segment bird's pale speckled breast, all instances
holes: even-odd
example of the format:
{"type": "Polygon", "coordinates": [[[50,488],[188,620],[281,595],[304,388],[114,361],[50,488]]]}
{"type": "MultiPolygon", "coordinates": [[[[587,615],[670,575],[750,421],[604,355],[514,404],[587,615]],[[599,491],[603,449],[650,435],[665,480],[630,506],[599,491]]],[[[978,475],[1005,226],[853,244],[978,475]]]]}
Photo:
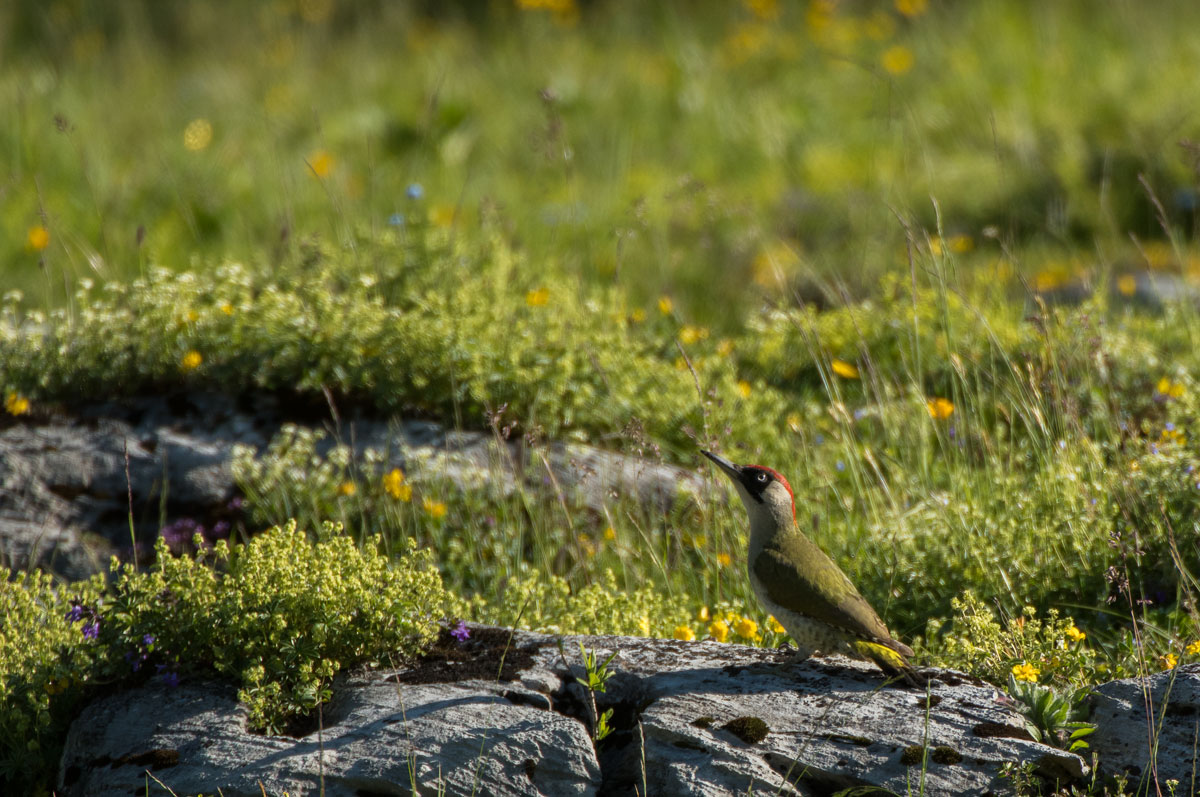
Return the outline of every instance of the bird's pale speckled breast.
{"type": "Polygon", "coordinates": [[[752,570],[749,575],[753,590],[765,609],[781,623],[796,644],[800,657],[807,657],[818,651],[824,653],[839,653],[860,658],[851,645],[851,635],[826,624],[785,608],[770,600],[766,589],[752,570]]]}

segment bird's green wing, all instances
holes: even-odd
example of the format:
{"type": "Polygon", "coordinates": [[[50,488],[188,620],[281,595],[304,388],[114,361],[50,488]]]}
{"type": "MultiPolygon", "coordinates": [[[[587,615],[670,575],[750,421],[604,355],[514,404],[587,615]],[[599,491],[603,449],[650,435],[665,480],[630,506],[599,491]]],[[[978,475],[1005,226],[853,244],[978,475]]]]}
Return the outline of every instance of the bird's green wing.
{"type": "Polygon", "coordinates": [[[889,631],[873,609],[835,563],[803,534],[793,534],[773,542],[754,558],[751,568],[766,590],[769,598],[784,608],[866,639],[885,643],[910,656],[907,647],[892,639],[889,631]]]}

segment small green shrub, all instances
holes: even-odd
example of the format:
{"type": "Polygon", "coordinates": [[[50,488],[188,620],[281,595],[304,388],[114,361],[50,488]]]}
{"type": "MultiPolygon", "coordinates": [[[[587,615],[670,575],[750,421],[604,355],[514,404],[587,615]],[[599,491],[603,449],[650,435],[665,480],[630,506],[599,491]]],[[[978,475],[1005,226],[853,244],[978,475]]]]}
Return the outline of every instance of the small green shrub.
{"type": "Polygon", "coordinates": [[[162,538],[157,544],[158,563],[146,572],[114,563],[115,577],[107,588],[102,577],[56,590],[49,576],[19,574],[0,586],[0,782],[29,785],[44,781],[53,772],[65,730],[91,686],[159,675],[174,683],[181,673],[215,671],[235,681],[253,728],[276,734],[327,699],[333,674],[355,664],[400,662],[417,654],[433,637],[440,619],[456,614],[460,604],[445,591],[429,556],[408,546],[393,560],[368,545],[360,547],[330,524],[312,541],[292,523],[257,536],[244,546],[228,547],[224,541],[196,558],[173,558],[162,538]]]}
{"type": "Polygon", "coordinates": [[[334,525],[327,525],[313,542],[292,523],[257,536],[244,546],[230,548],[220,542],[211,554],[213,561],[170,556],[163,541],[158,542],[159,565],[144,574],[126,565],[117,581],[102,640],[119,648],[134,649],[148,634],[156,639],[156,653],[186,667],[210,666],[240,685],[239,698],[248,706],[251,726],[270,733],[280,733],[289,719],[312,711],[327,698],[332,675],[349,665],[409,659],[433,638],[439,620],[453,613],[454,605],[428,555],[410,548],[391,561],[369,545],[357,546],[334,525]]]}
{"type": "Polygon", "coordinates": [[[940,621],[931,627],[925,640],[925,655],[936,665],[960,669],[995,684],[1005,684],[1013,674],[1026,681],[1042,680],[1066,686],[1087,684],[1094,677],[1097,653],[1086,641],[1086,633],[1078,629],[1071,618],[1061,618],[1056,610],[1050,609],[1043,620],[1032,606],[1002,625],[992,610],[969,591],[952,602],[955,614],[949,628],[942,628],[940,621]]]}
{"type": "Polygon", "coordinates": [[[103,576],[72,585],[70,589],[56,588],[52,576],[39,572],[8,574],[0,583],[0,782],[19,792],[56,767],[61,742],[85,689],[99,681],[113,651],[93,643],[82,634],[80,622],[67,619],[73,603],[106,608],[101,602],[104,589],[103,576]]]}

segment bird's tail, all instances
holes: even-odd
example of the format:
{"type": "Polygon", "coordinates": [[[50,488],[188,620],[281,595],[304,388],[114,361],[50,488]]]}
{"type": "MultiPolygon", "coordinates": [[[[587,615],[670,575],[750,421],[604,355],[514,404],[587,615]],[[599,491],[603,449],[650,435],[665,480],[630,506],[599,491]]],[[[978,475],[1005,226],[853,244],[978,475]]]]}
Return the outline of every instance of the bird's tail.
{"type": "Polygon", "coordinates": [[[864,659],[872,661],[889,676],[901,678],[911,685],[922,686],[915,670],[901,653],[881,643],[865,640],[856,640],[852,644],[856,652],[864,659]]]}

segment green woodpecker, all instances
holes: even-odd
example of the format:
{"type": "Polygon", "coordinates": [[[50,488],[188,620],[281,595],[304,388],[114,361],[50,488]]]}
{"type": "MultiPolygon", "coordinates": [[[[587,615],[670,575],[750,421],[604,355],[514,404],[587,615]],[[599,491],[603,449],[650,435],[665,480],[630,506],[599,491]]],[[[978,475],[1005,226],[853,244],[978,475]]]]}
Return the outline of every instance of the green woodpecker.
{"type": "Polygon", "coordinates": [[[748,568],[752,589],[768,611],[779,621],[798,646],[800,655],[806,657],[816,651],[841,653],[876,663],[886,673],[915,683],[913,670],[905,658],[914,655],[910,648],[893,638],[887,627],[835,562],[805,535],[796,524],[794,496],[785,477],[768,467],[735,464],[708,451],[701,451],[732,480],[749,515],[750,530],[748,568]]]}

